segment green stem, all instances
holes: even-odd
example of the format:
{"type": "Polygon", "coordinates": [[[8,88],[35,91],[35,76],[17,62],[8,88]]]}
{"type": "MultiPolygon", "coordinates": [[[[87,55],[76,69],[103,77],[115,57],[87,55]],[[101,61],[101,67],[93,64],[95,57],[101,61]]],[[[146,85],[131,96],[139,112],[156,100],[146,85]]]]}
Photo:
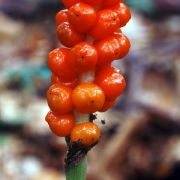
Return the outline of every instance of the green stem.
{"type": "Polygon", "coordinates": [[[86,155],[79,164],[73,167],[68,168],[66,171],[66,180],[86,180],[86,176],[87,164],[87,155],[86,155]]]}
{"type": "MultiPolygon", "coordinates": [[[[70,166],[66,168],[66,180],[86,180],[87,163],[87,153],[77,165],[70,166]]],[[[79,82],[93,82],[94,78],[95,71],[90,71],[83,74],[79,77],[79,82]]],[[[74,111],[74,114],[76,118],[76,123],[81,123],[89,121],[89,115],[87,114],[77,113],[79,112],[74,111]]],[[[71,151],[73,147],[72,146],[69,150],[71,151]]],[[[67,159],[72,157],[68,157],[68,154],[67,159]]]]}

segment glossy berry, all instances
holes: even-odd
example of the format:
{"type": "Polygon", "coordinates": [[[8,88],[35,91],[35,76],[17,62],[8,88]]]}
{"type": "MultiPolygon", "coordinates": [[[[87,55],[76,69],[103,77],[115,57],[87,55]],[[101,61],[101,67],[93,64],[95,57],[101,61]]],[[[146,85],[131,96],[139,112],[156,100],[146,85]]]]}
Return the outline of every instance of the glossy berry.
{"type": "Polygon", "coordinates": [[[64,22],[60,24],[57,28],[57,34],[58,38],[60,41],[64,46],[71,47],[78,43],[83,41],[85,38],[86,37],[82,34],[75,31],[72,27],[69,22],[64,22]]]}
{"type": "Polygon", "coordinates": [[[94,68],[96,65],[98,57],[98,54],[94,46],[86,42],[83,42],[76,45],[71,49],[69,54],[68,56],[68,60],[71,64],[71,66],[75,68],[78,73],[80,73],[88,71],[94,68]]]}
{"type": "Polygon", "coordinates": [[[114,59],[115,60],[125,57],[128,53],[131,45],[129,40],[124,34],[116,32],[114,35],[103,40],[96,42],[95,46],[97,50],[98,54],[98,60],[97,64],[98,68],[111,63],[114,59]]]}
{"type": "Polygon", "coordinates": [[[104,112],[111,108],[112,108],[115,103],[115,99],[111,100],[106,100],[102,108],[99,112],[104,112]]]}
{"type": "Polygon", "coordinates": [[[80,142],[84,145],[86,146],[90,146],[98,142],[98,141],[100,137],[100,130],[97,125],[91,122],[86,122],[84,123],[83,123],[75,125],[71,133],[71,136],[70,137],[72,142],[80,142]]]}
{"type": "Polygon", "coordinates": [[[56,18],[56,26],[60,25],[61,23],[66,22],[68,21],[68,17],[67,14],[68,10],[66,9],[62,10],[61,10],[57,13],[56,18]]]}
{"type": "Polygon", "coordinates": [[[97,12],[97,19],[95,24],[92,29],[89,33],[94,39],[98,40],[103,39],[113,34],[118,28],[120,24],[120,20],[116,12],[113,11],[109,9],[105,9],[97,12]]]}
{"type": "Polygon", "coordinates": [[[120,26],[122,27],[126,25],[127,23],[131,18],[131,13],[129,8],[123,3],[119,3],[117,4],[110,9],[114,10],[118,15],[120,20],[120,26]]]}
{"type": "Polygon", "coordinates": [[[124,2],[124,0],[103,0],[103,6],[106,7],[111,7],[115,5],[120,2],[124,2]]]}
{"type": "Polygon", "coordinates": [[[62,80],[60,81],[71,81],[75,79],[76,79],[76,74],[72,69],[68,63],[67,58],[69,51],[68,49],[64,48],[58,48],[52,51],[48,54],[48,65],[51,71],[57,76],[62,80]]]}
{"type": "Polygon", "coordinates": [[[65,6],[69,8],[70,7],[75,4],[81,2],[83,0],[62,0],[62,2],[65,6]]]}
{"type": "Polygon", "coordinates": [[[103,40],[96,42],[95,46],[97,50],[98,54],[98,61],[97,63],[98,67],[106,65],[110,63],[114,60],[116,60],[122,58],[127,55],[127,54],[129,51],[131,45],[129,40],[124,34],[116,32],[114,35],[103,40]]]}
{"type": "Polygon", "coordinates": [[[103,0],[83,0],[83,2],[95,7],[101,7],[102,5],[103,0]]]}
{"type": "Polygon", "coordinates": [[[116,54],[118,58],[122,58],[126,56],[128,53],[131,46],[130,42],[128,38],[128,37],[121,33],[118,34],[117,32],[114,36],[114,39],[115,37],[118,41],[120,46],[119,47],[118,52],[117,50],[116,54]]]}
{"type": "Polygon", "coordinates": [[[81,84],[80,84],[73,90],[72,97],[73,104],[76,110],[79,112],[87,114],[93,113],[100,110],[103,106],[105,101],[105,96],[103,91],[100,87],[95,84],[91,83],[83,83],[81,84]]]}
{"type": "Polygon", "coordinates": [[[57,83],[68,87],[74,89],[78,84],[78,79],[75,79],[71,81],[63,81],[57,76],[53,74],[51,76],[51,82],[52,84],[56,84],[57,83]]]}
{"type": "Polygon", "coordinates": [[[62,85],[58,84],[54,84],[50,86],[47,92],[47,98],[48,104],[50,108],[52,111],[57,113],[58,114],[65,114],[71,112],[73,108],[72,99],[72,89],[62,85]]]}
{"type": "Polygon", "coordinates": [[[114,34],[117,34],[122,33],[121,29],[119,27],[115,32],[114,34]]]}
{"type": "Polygon", "coordinates": [[[75,120],[73,114],[71,114],[59,115],[50,111],[46,116],[46,120],[49,125],[49,126],[53,133],[57,135],[58,136],[62,137],[69,136],[74,126],[75,120]]]}
{"type": "Polygon", "coordinates": [[[51,84],[57,84],[55,83],[61,84],[61,81],[59,77],[54,74],[51,74],[51,84]]]}
{"type": "Polygon", "coordinates": [[[99,67],[102,66],[106,65],[110,63],[114,60],[119,58],[119,53],[120,45],[118,40],[113,36],[106,38],[103,40],[101,40],[95,44],[96,50],[97,48],[98,56],[98,60],[97,64],[99,67]]]}
{"type": "Polygon", "coordinates": [[[72,6],[71,6],[68,12],[68,18],[70,23],[76,31],[81,32],[87,32],[94,24],[96,20],[96,14],[95,9],[91,6],[87,4],[82,3],[78,3],[72,6]]]}
{"type": "Polygon", "coordinates": [[[98,86],[102,88],[105,94],[106,100],[112,100],[116,98],[121,95],[124,90],[126,86],[126,83],[124,78],[118,69],[113,67],[106,67],[98,73],[97,74],[95,78],[95,82],[98,86]]]}

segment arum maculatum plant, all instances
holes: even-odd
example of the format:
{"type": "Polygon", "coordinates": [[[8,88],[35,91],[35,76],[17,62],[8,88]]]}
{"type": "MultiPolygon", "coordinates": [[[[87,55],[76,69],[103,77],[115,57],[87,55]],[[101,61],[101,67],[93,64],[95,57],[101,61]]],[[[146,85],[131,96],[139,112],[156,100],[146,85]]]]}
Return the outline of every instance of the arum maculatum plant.
{"type": "Polygon", "coordinates": [[[130,9],[124,4],[124,0],[61,0],[67,9],[61,10],[56,14],[56,24],[57,36],[63,47],[58,48],[51,51],[48,56],[48,65],[52,73],[51,80],[52,84],[47,91],[47,99],[50,110],[45,118],[49,126],[53,133],[60,137],[64,137],[67,144],[68,151],[65,160],[66,180],[86,180],[87,158],[87,153],[96,145],[100,138],[100,129],[93,121],[95,117],[92,113],[99,112],[105,112],[114,105],[116,100],[123,92],[126,86],[126,82],[119,69],[111,66],[111,64],[114,60],[118,60],[126,56],[129,51],[130,45],[129,39],[122,33],[120,28],[125,26],[131,17],[130,9]]]}

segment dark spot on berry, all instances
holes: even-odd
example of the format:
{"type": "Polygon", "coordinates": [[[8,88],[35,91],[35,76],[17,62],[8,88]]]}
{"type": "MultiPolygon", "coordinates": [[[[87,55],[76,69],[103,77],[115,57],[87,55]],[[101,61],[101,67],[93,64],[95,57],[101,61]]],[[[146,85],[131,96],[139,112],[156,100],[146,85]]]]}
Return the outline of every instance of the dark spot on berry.
{"type": "Polygon", "coordinates": [[[106,124],[105,120],[101,120],[101,122],[104,126],[106,124]]]}

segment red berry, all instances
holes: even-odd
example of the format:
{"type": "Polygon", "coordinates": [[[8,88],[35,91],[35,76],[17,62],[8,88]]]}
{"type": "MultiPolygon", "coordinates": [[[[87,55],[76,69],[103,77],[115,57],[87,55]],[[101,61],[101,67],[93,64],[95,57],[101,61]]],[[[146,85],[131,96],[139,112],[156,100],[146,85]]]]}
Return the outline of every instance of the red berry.
{"type": "Polygon", "coordinates": [[[120,2],[124,2],[124,0],[104,0],[103,2],[103,6],[106,7],[111,7],[116,4],[120,2]]]}
{"type": "Polygon", "coordinates": [[[115,32],[114,34],[117,34],[122,33],[121,29],[119,27],[115,32]]]}
{"type": "Polygon", "coordinates": [[[95,7],[101,7],[102,5],[103,0],[83,0],[83,2],[95,7]]]}
{"type": "Polygon", "coordinates": [[[59,115],[55,113],[50,111],[46,116],[46,120],[49,125],[49,126],[53,133],[57,135],[58,136],[62,137],[69,136],[73,128],[75,123],[74,124],[75,120],[73,114],[71,114],[59,115]]]}
{"type": "Polygon", "coordinates": [[[57,28],[57,34],[58,38],[60,41],[64,46],[71,47],[78,43],[83,41],[85,38],[86,37],[82,34],[75,31],[72,27],[69,22],[64,22],[60,24],[57,28]]]}
{"type": "Polygon", "coordinates": [[[111,107],[115,104],[115,100],[114,99],[112,100],[106,100],[103,106],[103,108],[98,112],[104,112],[111,108],[113,108],[111,107]]]}
{"type": "Polygon", "coordinates": [[[59,114],[65,114],[71,112],[73,110],[72,97],[72,89],[62,85],[58,84],[52,84],[54,85],[50,86],[47,92],[47,98],[48,104],[51,110],[56,113],[59,114]]]}
{"type": "Polygon", "coordinates": [[[72,6],[71,6],[68,12],[68,18],[70,23],[74,28],[76,31],[81,32],[87,32],[94,24],[96,20],[96,14],[95,9],[91,6],[87,4],[82,3],[78,3],[72,6]]]}
{"type": "Polygon", "coordinates": [[[69,51],[68,49],[64,48],[59,48],[50,52],[48,56],[48,65],[50,69],[55,75],[59,77],[61,81],[71,81],[75,79],[76,79],[76,74],[72,69],[68,63],[67,58],[69,51]]]}
{"type": "Polygon", "coordinates": [[[73,89],[78,85],[78,79],[75,79],[71,81],[63,81],[57,76],[53,74],[51,76],[51,82],[52,84],[56,84],[57,83],[65,86],[73,89]]]}
{"type": "Polygon", "coordinates": [[[125,88],[126,84],[124,77],[123,77],[118,69],[111,67],[106,67],[98,73],[97,74],[95,78],[95,82],[98,86],[102,88],[105,94],[106,100],[112,100],[116,98],[121,95],[125,88]]]}
{"type": "Polygon", "coordinates": [[[80,73],[88,71],[94,68],[95,68],[97,62],[98,56],[98,54],[94,46],[86,42],[82,42],[74,46],[70,51],[69,56],[68,54],[68,59],[71,64],[71,66],[75,68],[78,73],[80,73]]]}
{"type": "Polygon", "coordinates": [[[117,32],[114,36],[118,41],[120,46],[119,47],[119,48],[116,54],[117,54],[118,59],[121,58],[125,57],[128,53],[131,46],[130,42],[128,38],[128,37],[121,33],[118,34],[117,32]]]}
{"type": "Polygon", "coordinates": [[[97,12],[97,18],[96,22],[94,26],[90,32],[89,34],[95,39],[98,40],[103,39],[107,37],[112,35],[118,28],[120,23],[120,20],[116,12],[113,11],[109,9],[105,9],[97,12]]]}
{"type": "Polygon", "coordinates": [[[98,54],[98,60],[97,64],[99,67],[102,66],[106,65],[110,63],[114,60],[118,58],[117,53],[118,55],[119,51],[118,53],[119,49],[120,46],[118,41],[114,36],[110,36],[112,37],[109,37],[96,43],[95,46],[97,50],[98,54]]]}
{"type": "Polygon", "coordinates": [[[83,0],[62,0],[62,2],[65,6],[69,8],[70,7],[75,4],[81,2],[83,0]]]}
{"type": "Polygon", "coordinates": [[[62,22],[67,22],[68,21],[68,17],[67,14],[68,10],[66,9],[62,10],[61,10],[57,13],[56,18],[56,26],[60,25],[62,22]]]}
{"type": "Polygon", "coordinates": [[[126,25],[127,23],[131,18],[131,13],[129,8],[123,3],[119,3],[117,4],[110,9],[114,10],[118,15],[120,20],[120,26],[122,27],[126,25]]]}

